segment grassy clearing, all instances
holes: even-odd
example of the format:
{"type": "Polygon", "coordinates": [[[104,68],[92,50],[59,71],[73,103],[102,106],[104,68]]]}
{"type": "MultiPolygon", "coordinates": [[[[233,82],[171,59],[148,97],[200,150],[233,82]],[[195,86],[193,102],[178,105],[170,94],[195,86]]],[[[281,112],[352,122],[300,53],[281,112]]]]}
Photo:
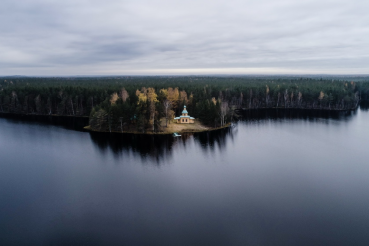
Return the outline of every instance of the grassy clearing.
{"type": "Polygon", "coordinates": [[[184,132],[196,132],[207,131],[212,129],[203,125],[197,120],[195,120],[195,123],[187,124],[182,124],[170,122],[168,122],[168,127],[165,126],[165,119],[163,119],[162,122],[162,129],[164,133],[184,132]]]}

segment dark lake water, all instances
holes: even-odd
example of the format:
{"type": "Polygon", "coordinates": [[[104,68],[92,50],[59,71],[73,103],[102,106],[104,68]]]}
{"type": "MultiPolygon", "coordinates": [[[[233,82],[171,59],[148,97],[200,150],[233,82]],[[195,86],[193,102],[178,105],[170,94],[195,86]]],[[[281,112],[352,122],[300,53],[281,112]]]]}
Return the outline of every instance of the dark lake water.
{"type": "Polygon", "coordinates": [[[91,133],[73,130],[74,121],[56,125],[31,120],[0,118],[0,245],[258,245],[369,245],[369,112],[366,104],[351,112],[298,112],[291,110],[265,110],[248,112],[235,127],[220,131],[183,136],[179,138],[166,136],[115,135],[91,133]]]}

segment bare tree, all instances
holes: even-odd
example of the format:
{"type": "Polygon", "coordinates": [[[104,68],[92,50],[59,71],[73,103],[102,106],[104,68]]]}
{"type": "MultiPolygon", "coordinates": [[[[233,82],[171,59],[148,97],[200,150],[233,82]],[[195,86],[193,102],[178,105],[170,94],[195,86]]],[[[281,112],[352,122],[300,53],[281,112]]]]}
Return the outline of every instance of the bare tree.
{"type": "Polygon", "coordinates": [[[285,109],[287,107],[288,99],[289,95],[288,97],[288,91],[286,88],[284,95],[285,109]]]}
{"type": "Polygon", "coordinates": [[[50,98],[51,97],[48,97],[46,107],[48,111],[48,114],[51,115],[52,113],[52,102],[50,98]]]}
{"type": "Polygon", "coordinates": [[[358,107],[358,103],[360,102],[360,98],[358,90],[355,94],[356,106],[354,107],[358,107]]]}
{"type": "Polygon", "coordinates": [[[292,92],[291,91],[290,102],[292,108],[294,104],[293,103],[294,93],[292,92]]]}
{"type": "Polygon", "coordinates": [[[298,94],[298,105],[301,106],[302,98],[302,94],[300,91],[298,94]]]}
{"type": "Polygon", "coordinates": [[[73,104],[73,101],[71,96],[70,98],[70,102],[73,115],[75,115],[73,104]]]}
{"type": "Polygon", "coordinates": [[[172,104],[167,98],[163,103],[163,105],[165,109],[166,122],[166,126],[167,128],[168,116],[168,112],[170,109],[172,104]]]}
{"type": "Polygon", "coordinates": [[[35,99],[35,105],[37,114],[41,114],[42,113],[41,110],[41,98],[39,94],[35,99]]]}
{"type": "Polygon", "coordinates": [[[240,95],[239,106],[239,108],[242,108],[243,100],[243,93],[241,91],[240,95]]]}
{"type": "Polygon", "coordinates": [[[149,107],[150,111],[150,115],[152,118],[152,130],[154,133],[155,129],[155,111],[156,113],[155,107],[155,103],[154,101],[150,101],[150,105],[149,107]]]}
{"type": "Polygon", "coordinates": [[[252,89],[250,89],[249,93],[250,95],[249,108],[251,108],[252,99],[253,93],[252,94],[252,89]]]}
{"type": "Polygon", "coordinates": [[[320,108],[322,108],[323,98],[324,100],[325,95],[323,91],[321,91],[318,98],[320,103],[320,108]]]}
{"type": "Polygon", "coordinates": [[[17,94],[15,91],[12,91],[11,104],[11,108],[12,112],[16,112],[16,110],[18,106],[19,102],[17,94]]]}
{"type": "Polygon", "coordinates": [[[123,134],[123,127],[122,120],[123,122],[123,117],[119,117],[120,122],[121,126],[121,131],[123,134]]]}
{"type": "Polygon", "coordinates": [[[226,122],[225,119],[225,118],[227,115],[229,110],[228,103],[229,102],[222,102],[220,107],[220,111],[219,113],[221,121],[221,126],[224,126],[226,122]]]}
{"type": "Polygon", "coordinates": [[[122,88],[120,92],[120,95],[119,95],[122,99],[123,102],[127,102],[126,101],[129,97],[129,95],[127,91],[124,89],[126,88],[122,88]]]}

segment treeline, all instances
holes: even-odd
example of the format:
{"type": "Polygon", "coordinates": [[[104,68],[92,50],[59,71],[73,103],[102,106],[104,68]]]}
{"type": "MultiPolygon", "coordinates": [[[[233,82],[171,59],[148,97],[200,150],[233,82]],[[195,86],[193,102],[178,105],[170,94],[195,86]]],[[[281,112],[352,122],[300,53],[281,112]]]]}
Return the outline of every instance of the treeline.
{"type": "Polygon", "coordinates": [[[337,78],[257,77],[222,77],[200,76],[185,76],[177,77],[161,76],[139,77],[106,77],[44,78],[14,77],[0,78],[0,112],[22,114],[89,116],[92,129],[96,130],[111,131],[133,130],[142,132],[149,131],[161,131],[165,124],[170,124],[174,116],[179,116],[185,104],[190,115],[198,119],[204,124],[212,126],[220,126],[230,121],[233,109],[238,108],[250,109],[267,108],[287,108],[345,110],[356,108],[360,99],[369,99],[369,84],[361,77],[359,82],[344,80],[337,78]]]}

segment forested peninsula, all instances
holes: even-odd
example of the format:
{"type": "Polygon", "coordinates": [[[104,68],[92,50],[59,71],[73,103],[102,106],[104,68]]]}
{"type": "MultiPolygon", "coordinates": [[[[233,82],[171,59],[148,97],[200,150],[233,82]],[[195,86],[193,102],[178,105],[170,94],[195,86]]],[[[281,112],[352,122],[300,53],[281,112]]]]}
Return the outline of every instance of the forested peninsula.
{"type": "Polygon", "coordinates": [[[15,76],[11,77],[0,77],[0,113],[23,114],[52,115],[79,117],[89,117],[90,124],[89,129],[94,131],[113,132],[163,133],[174,124],[173,118],[180,115],[185,105],[190,115],[195,118],[200,127],[204,126],[208,129],[223,127],[231,121],[235,109],[246,110],[265,108],[270,108],[326,110],[351,110],[356,108],[360,100],[369,100],[369,77],[291,77],[276,76],[272,77],[242,76],[123,76],[101,77],[26,77],[15,76]]]}

